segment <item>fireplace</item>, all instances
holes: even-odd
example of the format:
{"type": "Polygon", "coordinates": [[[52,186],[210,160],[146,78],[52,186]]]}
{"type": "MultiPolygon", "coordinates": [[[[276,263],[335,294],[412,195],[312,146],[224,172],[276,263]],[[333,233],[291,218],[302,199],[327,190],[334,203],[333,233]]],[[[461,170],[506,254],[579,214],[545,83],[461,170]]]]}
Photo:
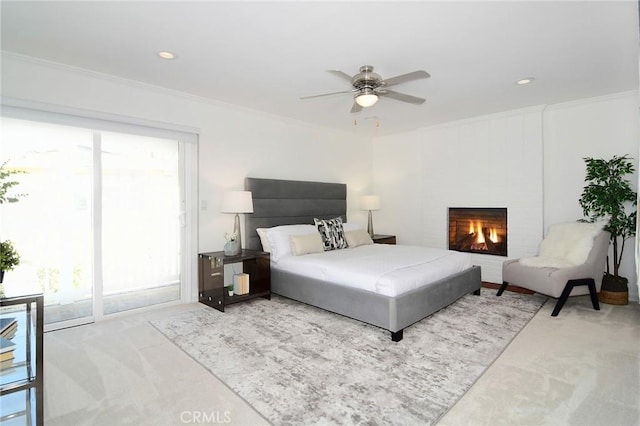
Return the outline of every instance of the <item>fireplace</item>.
{"type": "Polygon", "coordinates": [[[449,249],[458,251],[503,256],[507,256],[507,208],[449,208],[449,249]]]}

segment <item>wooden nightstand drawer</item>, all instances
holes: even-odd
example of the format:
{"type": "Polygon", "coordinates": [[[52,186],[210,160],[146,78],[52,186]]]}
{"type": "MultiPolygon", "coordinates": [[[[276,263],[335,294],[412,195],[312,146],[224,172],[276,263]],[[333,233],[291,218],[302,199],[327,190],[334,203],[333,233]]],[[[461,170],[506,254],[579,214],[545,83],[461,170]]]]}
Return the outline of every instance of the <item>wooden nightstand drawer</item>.
{"type": "Polygon", "coordinates": [[[388,244],[395,245],[396,243],[396,236],[394,235],[388,235],[374,234],[373,239],[374,243],[381,244],[388,244]]]}

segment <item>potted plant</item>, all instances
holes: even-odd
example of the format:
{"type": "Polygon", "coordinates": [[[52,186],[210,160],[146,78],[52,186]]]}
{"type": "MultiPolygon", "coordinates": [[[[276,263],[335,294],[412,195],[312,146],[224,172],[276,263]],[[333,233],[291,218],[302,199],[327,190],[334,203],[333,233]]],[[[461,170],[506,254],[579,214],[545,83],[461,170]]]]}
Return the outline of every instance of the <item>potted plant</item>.
{"type": "Polygon", "coordinates": [[[8,240],[0,242],[0,283],[4,282],[3,281],[4,273],[11,270],[20,263],[20,258],[18,254],[14,248],[12,242],[8,240]]]}
{"type": "Polygon", "coordinates": [[[232,284],[228,286],[227,285],[228,294],[229,296],[233,296],[234,294],[234,285],[232,284]]]}
{"type": "Polygon", "coordinates": [[[239,244],[237,231],[232,233],[233,234],[225,233],[224,236],[227,241],[224,247],[224,252],[225,256],[234,256],[239,254],[239,244]]]}
{"type": "Polygon", "coordinates": [[[602,281],[601,291],[599,295],[600,302],[619,305],[628,304],[628,279],[619,275],[619,270],[624,250],[625,241],[629,238],[635,236],[636,226],[636,214],[637,194],[632,189],[630,183],[625,177],[635,171],[631,158],[626,155],[620,157],[615,155],[611,160],[588,158],[584,158],[586,169],[585,186],[579,201],[585,215],[592,221],[599,219],[609,219],[605,229],[611,233],[611,242],[613,249],[613,259],[607,257],[607,269],[602,281]],[[611,273],[610,263],[614,266],[611,273]]]}

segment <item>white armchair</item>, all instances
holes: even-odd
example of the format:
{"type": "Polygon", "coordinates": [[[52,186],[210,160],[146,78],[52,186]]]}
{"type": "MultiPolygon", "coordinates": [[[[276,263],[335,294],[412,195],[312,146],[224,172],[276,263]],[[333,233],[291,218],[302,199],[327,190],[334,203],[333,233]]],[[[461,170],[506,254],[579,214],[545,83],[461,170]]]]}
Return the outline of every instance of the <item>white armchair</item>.
{"type": "Polygon", "coordinates": [[[602,230],[602,224],[582,223],[554,224],[540,246],[539,256],[505,261],[502,268],[503,283],[496,295],[501,296],[509,284],[524,288],[559,299],[551,315],[556,317],[570,296],[590,294],[594,309],[600,310],[597,296],[605,269],[610,237],[610,233],[602,230]]]}

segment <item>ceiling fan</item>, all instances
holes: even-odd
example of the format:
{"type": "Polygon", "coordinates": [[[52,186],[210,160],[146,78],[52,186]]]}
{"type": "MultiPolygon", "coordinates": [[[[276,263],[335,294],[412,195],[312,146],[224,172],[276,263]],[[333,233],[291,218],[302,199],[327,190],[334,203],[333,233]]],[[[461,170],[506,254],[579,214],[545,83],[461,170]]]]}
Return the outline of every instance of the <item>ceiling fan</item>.
{"type": "Polygon", "coordinates": [[[335,95],[339,94],[350,93],[354,93],[354,103],[350,113],[360,112],[363,108],[372,106],[378,101],[379,97],[386,97],[401,101],[418,105],[424,103],[425,99],[387,89],[389,87],[418,79],[429,78],[430,74],[423,70],[416,71],[386,79],[373,72],[374,67],[370,65],[365,65],[360,67],[358,74],[351,76],[340,70],[329,70],[327,71],[347,81],[352,85],[352,89],[348,90],[317,95],[301,97],[300,99],[308,99],[335,95]]]}

